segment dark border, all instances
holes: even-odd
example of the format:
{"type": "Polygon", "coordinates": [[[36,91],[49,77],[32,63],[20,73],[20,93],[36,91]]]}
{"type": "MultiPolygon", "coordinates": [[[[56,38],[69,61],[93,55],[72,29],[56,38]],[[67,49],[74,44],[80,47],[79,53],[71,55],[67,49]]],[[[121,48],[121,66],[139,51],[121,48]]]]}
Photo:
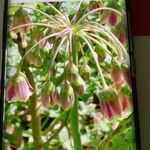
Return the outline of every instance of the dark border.
{"type": "Polygon", "coordinates": [[[131,80],[132,84],[132,88],[133,94],[132,93],[133,99],[133,110],[134,118],[135,132],[136,144],[136,148],[137,150],[141,150],[141,135],[140,128],[139,111],[138,100],[137,96],[137,92],[136,75],[136,67],[135,63],[134,46],[134,40],[133,27],[133,23],[131,19],[132,18],[131,13],[131,0],[125,0],[126,4],[126,14],[127,20],[128,34],[129,50],[130,64],[131,80]]]}
{"type": "MultiPolygon", "coordinates": [[[[139,115],[138,103],[137,96],[136,79],[136,73],[134,53],[133,48],[134,50],[133,34],[131,29],[132,27],[132,23],[130,19],[131,18],[130,7],[131,5],[129,1],[131,0],[125,0],[126,4],[127,21],[128,33],[129,50],[130,62],[131,67],[130,67],[132,79],[133,100],[134,112],[134,118],[135,130],[136,142],[137,150],[141,150],[141,140],[139,115]]],[[[8,7],[8,0],[4,0],[4,9],[3,14],[4,12],[3,19],[3,37],[2,35],[3,41],[2,46],[2,50],[1,55],[2,53],[1,60],[2,65],[1,74],[1,79],[0,98],[1,96],[0,105],[0,138],[1,136],[0,145],[0,149],[2,150],[3,148],[3,126],[4,102],[4,94],[5,76],[5,64],[6,50],[7,32],[7,25],[8,7]]]]}
{"type": "Polygon", "coordinates": [[[3,150],[3,126],[4,110],[4,94],[5,78],[5,62],[6,52],[6,48],[7,32],[7,23],[8,7],[8,0],[4,0],[3,18],[3,24],[2,39],[3,37],[2,42],[1,58],[0,62],[1,60],[1,78],[0,97],[1,97],[0,102],[0,139],[1,137],[0,144],[0,149],[3,150]]]}

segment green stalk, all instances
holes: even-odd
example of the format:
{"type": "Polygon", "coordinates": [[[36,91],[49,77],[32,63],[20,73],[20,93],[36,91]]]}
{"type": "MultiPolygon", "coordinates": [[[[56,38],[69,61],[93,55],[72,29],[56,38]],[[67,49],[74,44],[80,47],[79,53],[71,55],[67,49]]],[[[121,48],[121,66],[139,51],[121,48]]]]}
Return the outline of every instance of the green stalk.
{"type": "MultiPolygon", "coordinates": [[[[74,146],[74,150],[83,150],[81,142],[80,132],[79,125],[78,109],[78,97],[79,96],[75,95],[75,100],[73,108],[71,109],[70,118],[71,130],[73,137],[74,146]]],[[[72,50],[73,59],[73,63],[76,65],[78,65],[78,50],[74,44],[74,42],[72,46],[72,37],[70,37],[70,47],[72,50]]]]}
{"type": "MultiPolygon", "coordinates": [[[[42,145],[43,147],[41,137],[41,123],[39,111],[37,111],[37,97],[36,93],[34,94],[30,97],[29,110],[31,114],[32,118],[31,123],[32,133],[34,141],[34,149],[37,150],[42,150],[42,145]]],[[[30,83],[33,87],[33,88],[35,87],[34,82],[34,78],[32,74],[28,69],[26,72],[26,74],[28,79],[30,83]]]]}
{"type": "MultiPolygon", "coordinates": [[[[34,77],[32,73],[29,69],[28,67],[29,67],[27,63],[26,62],[25,60],[23,63],[22,69],[24,70],[27,77],[31,85],[35,90],[34,94],[30,97],[29,102],[29,110],[32,118],[31,120],[32,136],[33,134],[34,148],[36,150],[42,150],[43,145],[41,137],[41,121],[40,117],[39,110],[37,110],[37,98],[35,86],[34,77]]],[[[19,47],[19,51],[22,57],[26,54],[25,53],[24,50],[23,50],[18,42],[17,42],[19,47]]]]}
{"type": "Polygon", "coordinates": [[[71,110],[70,119],[71,129],[73,137],[74,146],[74,150],[83,150],[81,142],[80,133],[79,126],[78,111],[78,98],[79,97],[75,96],[75,100],[73,108],[71,110]]]}
{"type": "Polygon", "coordinates": [[[86,43],[90,50],[93,57],[98,70],[99,74],[101,78],[102,85],[104,89],[107,89],[109,87],[107,85],[104,77],[100,66],[97,60],[97,59],[94,54],[94,50],[91,45],[90,43],[84,36],[80,35],[80,36],[86,43]]]}

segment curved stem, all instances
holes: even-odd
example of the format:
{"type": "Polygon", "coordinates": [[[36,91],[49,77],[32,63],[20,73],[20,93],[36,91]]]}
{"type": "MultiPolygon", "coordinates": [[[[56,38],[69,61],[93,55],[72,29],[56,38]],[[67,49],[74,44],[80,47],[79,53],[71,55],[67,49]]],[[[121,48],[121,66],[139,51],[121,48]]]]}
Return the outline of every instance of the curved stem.
{"type": "Polygon", "coordinates": [[[95,56],[94,51],[90,43],[89,42],[84,36],[80,35],[81,38],[85,41],[89,48],[91,52],[94,59],[96,65],[101,78],[103,88],[106,89],[108,86],[107,85],[104,77],[100,66],[98,62],[96,57],[95,56]]]}
{"type": "Polygon", "coordinates": [[[14,5],[10,5],[10,7],[19,7],[31,9],[36,11],[40,13],[49,19],[54,21],[55,22],[57,21],[50,16],[44,12],[36,8],[31,7],[27,5],[23,5],[15,4],[14,5]]]}
{"type": "Polygon", "coordinates": [[[52,64],[53,64],[58,53],[60,49],[60,47],[61,49],[64,43],[67,38],[67,36],[66,36],[63,38],[62,39],[56,50],[52,59],[52,64]]]}
{"type": "Polygon", "coordinates": [[[109,50],[102,45],[102,44],[92,37],[87,35],[87,34],[84,33],[84,37],[85,36],[88,38],[101,47],[110,55],[111,55],[113,54],[109,51],[107,51],[109,50]]]}
{"type": "Polygon", "coordinates": [[[10,29],[9,32],[10,32],[19,28],[22,28],[28,26],[44,26],[49,28],[53,27],[57,27],[56,26],[42,23],[29,23],[27,24],[23,24],[10,29]]]}
{"type": "MultiPolygon", "coordinates": [[[[94,22],[88,22],[90,23],[94,25],[95,26],[90,26],[93,28],[98,32],[102,34],[104,33],[104,35],[106,35],[115,45],[118,49],[119,51],[120,56],[121,56],[123,51],[124,55],[124,56],[127,60],[129,63],[129,58],[127,57],[129,57],[127,52],[123,45],[121,43],[114,34],[109,31],[103,26],[98,23],[94,22]]],[[[122,58],[123,60],[123,55],[122,58]]]]}
{"type": "MultiPolygon", "coordinates": [[[[29,110],[32,117],[31,120],[31,124],[33,139],[34,145],[34,149],[39,150],[41,150],[43,146],[42,140],[41,137],[41,121],[39,111],[37,111],[38,104],[37,103],[37,96],[36,91],[34,78],[33,73],[29,70],[29,66],[24,62],[23,64],[23,68],[25,72],[27,78],[31,85],[35,90],[33,95],[29,98],[29,110]]],[[[24,52],[24,51],[18,43],[19,52],[23,58],[24,52]]]]}
{"type": "Polygon", "coordinates": [[[118,11],[115,9],[107,7],[102,7],[98,8],[88,12],[88,13],[81,17],[83,18],[79,19],[80,20],[76,23],[79,24],[80,24],[84,18],[88,17],[87,16],[92,14],[98,11],[107,10],[112,11],[116,13],[121,16],[123,15],[118,11]]]}
{"type": "Polygon", "coordinates": [[[118,52],[111,44],[101,37],[95,34],[90,33],[89,35],[90,35],[96,38],[104,43],[112,49],[115,55],[118,55],[118,52]]]}
{"type": "Polygon", "coordinates": [[[50,61],[50,65],[48,69],[49,74],[48,74],[47,78],[49,79],[49,77],[51,74],[51,68],[53,65],[58,53],[60,49],[63,45],[67,37],[66,35],[65,38],[64,36],[56,49],[52,58],[50,61]]]}
{"type": "MultiPolygon", "coordinates": [[[[75,95],[75,100],[73,108],[71,109],[70,118],[71,129],[73,137],[74,149],[75,150],[83,150],[81,142],[81,139],[79,125],[78,109],[78,97],[79,96],[75,95]]],[[[73,43],[72,34],[70,34],[70,48],[72,52],[73,58],[73,62],[77,67],[78,65],[78,49],[76,49],[76,45],[73,43]]]]}
{"type": "Polygon", "coordinates": [[[59,33],[55,33],[50,35],[43,38],[38,42],[31,47],[24,55],[22,58],[22,59],[18,67],[19,69],[21,65],[24,60],[29,53],[37,46],[42,42],[45,40],[49,39],[50,38],[61,34],[61,32],[57,32],[59,33]]]}

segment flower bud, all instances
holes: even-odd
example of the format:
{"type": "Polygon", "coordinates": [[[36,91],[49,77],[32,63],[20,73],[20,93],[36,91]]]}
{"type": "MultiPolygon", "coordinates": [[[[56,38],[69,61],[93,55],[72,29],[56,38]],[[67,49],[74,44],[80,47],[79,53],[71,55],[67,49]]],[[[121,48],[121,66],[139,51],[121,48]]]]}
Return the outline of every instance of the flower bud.
{"type": "Polygon", "coordinates": [[[50,81],[46,81],[43,85],[42,89],[41,93],[42,91],[41,100],[44,107],[49,107],[47,106],[54,107],[56,105],[58,97],[58,93],[56,91],[54,84],[50,81]]]}
{"type": "MultiPolygon", "coordinates": [[[[19,8],[15,13],[12,21],[10,25],[12,29],[13,28],[14,28],[18,26],[30,23],[32,23],[31,17],[30,16],[27,10],[23,9],[24,8],[19,8]]],[[[25,39],[25,33],[31,32],[30,31],[30,26],[26,26],[18,28],[11,32],[10,31],[10,35],[13,39],[17,39],[18,38],[17,34],[20,33],[20,37],[21,45],[22,48],[26,48],[27,47],[27,43],[25,39]]]]}
{"type": "Polygon", "coordinates": [[[110,120],[115,118],[121,116],[121,109],[117,94],[115,90],[111,88],[107,88],[109,89],[103,90],[99,93],[99,95],[101,106],[102,112],[104,116],[105,117],[110,120]]]}
{"type": "Polygon", "coordinates": [[[81,70],[80,73],[82,77],[84,80],[88,80],[90,77],[91,73],[91,69],[87,63],[85,63],[81,66],[81,70]]]}
{"type": "Polygon", "coordinates": [[[73,89],[68,82],[66,83],[65,83],[63,87],[61,88],[60,95],[59,99],[60,97],[60,103],[63,109],[66,110],[70,109],[74,104],[74,94],[73,89]]]}
{"type": "MultiPolygon", "coordinates": [[[[11,23],[11,27],[13,28],[18,26],[21,25],[25,24],[32,23],[31,17],[29,15],[28,11],[22,8],[19,8],[15,13],[13,20],[11,23]]],[[[30,26],[24,26],[26,27],[19,28],[14,31],[14,32],[19,33],[19,32],[24,33],[26,33],[30,31],[30,26]]]]}
{"type": "Polygon", "coordinates": [[[65,67],[68,81],[72,82],[73,81],[77,78],[78,74],[78,70],[77,66],[72,63],[68,63],[66,66],[66,69],[65,67]]]}
{"type": "Polygon", "coordinates": [[[78,77],[72,84],[72,86],[76,95],[81,96],[86,92],[86,85],[83,79],[79,76],[78,77]]]}
{"type": "Polygon", "coordinates": [[[19,72],[20,73],[15,74],[13,78],[8,81],[6,91],[6,96],[7,100],[9,103],[14,101],[17,100],[18,100],[26,102],[32,94],[33,94],[34,90],[30,84],[27,78],[23,73],[19,72]]]}

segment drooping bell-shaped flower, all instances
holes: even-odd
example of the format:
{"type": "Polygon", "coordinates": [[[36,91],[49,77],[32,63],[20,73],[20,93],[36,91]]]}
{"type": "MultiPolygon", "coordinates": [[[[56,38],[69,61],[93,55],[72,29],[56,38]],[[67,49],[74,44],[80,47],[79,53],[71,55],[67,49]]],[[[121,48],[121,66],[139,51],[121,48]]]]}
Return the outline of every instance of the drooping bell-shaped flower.
{"type": "Polygon", "coordinates": [[[121,106],[121,108],[123,112],[131,108],[131,103],[132,95],[132,91],[129,85],[127,84],[123,84],[120,90],[119,91],[119,98],[121,106]]]}
{"type": "Polygon", "coordinates": [[[73,84],[72,82],[72,87],[73,87],[75,95],[82,96],[86,91],[86,85],[83,79],[79,76],[78,76],[76,80],[74,80],[73,84]]]}
{"type": "Polygon", "coordinates": [[[100,23],[102,24],[106,24],[111,27],[114,27],[119,24],[121,20],[121,16],[115,12],[109,11],[104,11],[102,15],[100,17],[100,23]]]}
{"type": "MultiPolygon", "coordinates": [[[[10,25],[12,29],[13,28],[14,28],[21,25],[32,23],[31,17],[30,16],[27,10],[23,9],[24,8],[19,8],[15,13],[12,21],[10,25]]],[[[11,38],[16,39],[18,38],[18,33],[20,33],[20,35],[19,35],[21,40],[21,44],[22,48],[26,48],[27,47],[27,43],[25,37],[25,33],[31,32],[30,31],[30,26],[23,26],[25,27],[21,27],[14,30],[10,32],[10,34],[11,38]]]]}
{"type": "Polygon", "coordinates": [[[111,76],[114,86],[118,89],[124,82],[124,77],[121,69],[120,64],[118,64],[115,62],[113,62],[111,69],[111,76]]]}
{"type": "MultiPolygon", "coordinates": [[[[13,28],[18,26],[20,25],[29,24],[27,23],[32,23],[31,17],[30,16],[28,12],[28,11],[23,8],[20,8],[15,12],[14,17],[11,23],[11,27],[13,28]]],[[[30,32],[30,26],[26,26],[24,27],[18,28],[15,30],[13,31],[16,33],[20,33],[18,32],[22,33],[25,33],[30,32]]]]}
{"type": "Polygon", "coordinates": [[[7,100],[9,103],[14,101],[17,100],[23,101],[26,102],[32,94],[33,94],[34,90],[30,84],[27,78],[23,73],[19,72],[20,73],[16,73],[13,78],[8,81],[6,91],[6,96],[7,100]]]}
{"type": "Polygon", "coordinates": [[[74,104],[74,92],[72,87],[71,87],[69,82],[67,81],[63,86],[61,89],[60,94],[60,98],[59,96],[60,103],[63,109],[66,110],[70,109],[74,104]]]}
{"type": "Polygon", "coordinates": [[[117,13],[113,12],[109,12],[108,17],[107,24],[112,27],[113,27],[119,24],[121,20],[121,18],[117,13]]]}
{"type": "Polygon", "coordinates": [[[103,90],[99,93],[100,101],[102,112],[102,113],[104,116],[106,118],[110,120],[115,119],[113,118],[120,117],[121,115],[121,108],[118,98],[117,94],[115,90],[111,88],[110,88],[103,90]]]}
{"type": "Polygon", "coordinates": [[[88,80],[90,77],[91,73],[91,69],[87,63],[88,62],[84,62],[82,66],[81,65],[80,73],[81,77],[85,80],[88,80]]]}
{"type": "Polygon", "coordinates": [[[42,87],[41,94],[41,101],[44,107],[50,107],[48,106],[53,107],[56,105],[58,97],[58,93],[56,89],[54,84],[50,81],[46,81],[43,85],[42,87]]]}
{"type": "Polygon", "coordinates": [[[71,82],[75,80],[78,76],[78,71],[79,73],[77,66],[71,62],[70,62],[66,65],[66,69],[65,67],[66,71],[66,73],[68,81],[71,82]]]}

